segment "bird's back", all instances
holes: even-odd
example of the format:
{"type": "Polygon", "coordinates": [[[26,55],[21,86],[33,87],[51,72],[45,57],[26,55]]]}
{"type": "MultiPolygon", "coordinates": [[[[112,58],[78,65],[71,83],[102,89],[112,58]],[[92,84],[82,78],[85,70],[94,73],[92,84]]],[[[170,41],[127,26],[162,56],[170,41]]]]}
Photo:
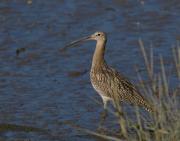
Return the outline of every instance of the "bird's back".
{"type": "Polygon", "coordinates": [[[118,72],[114,69],[107,66],[108,65],[103,65],[102,67],[96,68],[92,68],[90,74],[91,82],[96,91],[101,95],[111,98],[114,102],[116,100],[121,101],[125,101],[131,103],[131,104],[143,107],[148,111],[153,111],[152,107],[144,97],[143,99],[143,97],[134,85],[118,72]]]}

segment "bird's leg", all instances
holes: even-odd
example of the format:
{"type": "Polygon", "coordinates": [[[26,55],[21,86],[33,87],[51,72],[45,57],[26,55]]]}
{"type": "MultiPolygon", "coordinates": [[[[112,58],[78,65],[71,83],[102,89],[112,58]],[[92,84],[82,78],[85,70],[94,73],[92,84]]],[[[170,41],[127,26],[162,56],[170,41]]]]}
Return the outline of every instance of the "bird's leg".
{"type": "Polygon", "coordinates": [[[104,110],[101,114],[101,119],[105,121],[106,118],[108,114],[107,105],[108,99],[103,97],[104,110]]]}
{"type": "Polygon", "coordinates": [[[107,100],[103,99],[104,109],[100,114],[100,122],[98,128],[101,129],[108,115],[107,104],[108,100],[106,99],[107,100]]]}
{"type": "Polygon", "coordinates": [[[103,127],[103,126],[108,115],[108,113],[107,109],[103,109],[103,110],[100,114],[100,119],[99,123],[98,128],[97,130],[101,132],[102,132],[104,128],[103,127]]]}
{"type": "Polygon", "coordinates": [[[107,119],[108,113],[107,109],[104,109],[101,113],[101,121],[105,121],[106,117],[107,119]]]}
{"type": "Polygon", "coordinates": [[[116,112],[115,113],[118,119],[118,121],[121,131],[120,129],[120,133],[123,137],[127,138],[127,129],[126,125],[125,116],[123,112],[123,107],[122,109],[121,103],[114,101],[113,104],[116,112]]]}

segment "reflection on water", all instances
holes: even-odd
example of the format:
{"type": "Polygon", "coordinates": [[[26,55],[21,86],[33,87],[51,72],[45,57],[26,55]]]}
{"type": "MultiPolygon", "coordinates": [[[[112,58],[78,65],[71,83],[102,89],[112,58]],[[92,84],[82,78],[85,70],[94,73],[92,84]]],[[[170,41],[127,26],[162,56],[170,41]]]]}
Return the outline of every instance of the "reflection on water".
{"type": "MultiPolygon", "coordinates": [[[[108,33],[108,39],[106,57],[108,63],[116,68],[126,75],[132,80],[137,81],[136,74],[134,70],[134,65],[137,65],[143,70],[142,58],[139,51],[138,39],[142,38],[147,48],[153,45],[155,52],[155,60],[159,59],[157,54],[161,53],[165,58],[166,68],[172,68],[171,46],[173,46],[179,38],[179,27],[180,23],[179,12],[179,0],[167,1],[158,1],[153,0],[149,2],[137,1],[132,0],[126,1],[119,0],[109,1],[108,0],[102,1],[76,1],[72,0],[66,1],[55,0],[51,1],[47,0],[41,0],[35,1],[31,0],[23,1],[19,1],[1,0],[0,5],[0,103],[0,126],[0,139],[14,139],[49,140],[97,140],[99,139],[80,134],[65,122],[68,121],[89,129],[97,129],[102,108],[100,98],[91,87],[88,71],[90,68],[95,42],[88,42],[80,45],[76,48],[72,48],[65,52],[58,51],[68,43],[83,36],[91,34],[95,31],[104,31],[108,33]],[[46,129],[50,134],[38,133],[36,129],[46,129]],[[35,132],[25,133],[29,128],[35,130],[35,132]],[[93,99],[97,99],[100,104],[96,103],[93,99]],[[19,132],[15,132],[17,128],[19,132]]],[[[109,127],[116,125],[111,125],[111,120],[107,120],[106,124],[109,127]]],[[[172,78],[172,86],[176,82],[172,78]]],[[[109,119],[114,118],[110,116],[109,119]]]]}

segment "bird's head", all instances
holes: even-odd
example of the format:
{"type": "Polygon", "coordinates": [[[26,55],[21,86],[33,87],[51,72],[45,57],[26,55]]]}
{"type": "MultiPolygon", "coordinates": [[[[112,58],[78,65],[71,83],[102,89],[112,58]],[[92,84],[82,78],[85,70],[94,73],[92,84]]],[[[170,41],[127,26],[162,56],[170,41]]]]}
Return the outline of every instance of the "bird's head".
{"type": "Polygon", "coordinates": [[[101,32],[96,32],[90,36],[89,39],[89,40],[93,40],[100,41],[98,40],[102,41],[106,41],[106,37],[107,39],[106,34],[107,33],[101,32]]]}
{"type": "Polygon", "coordinates": [[[107,38],[106,33],[102,32],[95,32],[95,33],[89,36],[81,38],[72,42],[63,48],[61,49],[63,50],[67,48],[68,47],[70,47],[77,44],[78,43],[79,43],[90,40],[96,40],[98,42],[106,42],[107,38]]]}

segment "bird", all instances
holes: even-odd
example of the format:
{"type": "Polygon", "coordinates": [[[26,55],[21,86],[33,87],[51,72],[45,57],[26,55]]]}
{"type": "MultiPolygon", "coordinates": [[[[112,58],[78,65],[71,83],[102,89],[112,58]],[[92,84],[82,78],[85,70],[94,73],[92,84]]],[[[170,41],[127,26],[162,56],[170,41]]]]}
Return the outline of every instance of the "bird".
{"type": "Polygon", "coordinates": [[[92,60],[91,68],[90,73],[90,77],[91,83],[96,92],[99,94],[102,99],[103,105],[105,110],[107,110],[107,104],[110,100],[112,102],[114,106],[118,104],[116,103],[126,102],[137,106],[142,107],[149,112],[153,112],[153,107],[142,95],[136,87],[136,86],[131,83],[126,77],[113,68],[109,66],[106,62],[104,55],[105,55],[105,52],[107,40],[107,34],[104,32],[98,31],[91,35],[74,41],[69,44],[63,48],[63,50],[76,44],[82,42],[90,40],[94,40],[96,41],[96,45],[92,60]]]}

